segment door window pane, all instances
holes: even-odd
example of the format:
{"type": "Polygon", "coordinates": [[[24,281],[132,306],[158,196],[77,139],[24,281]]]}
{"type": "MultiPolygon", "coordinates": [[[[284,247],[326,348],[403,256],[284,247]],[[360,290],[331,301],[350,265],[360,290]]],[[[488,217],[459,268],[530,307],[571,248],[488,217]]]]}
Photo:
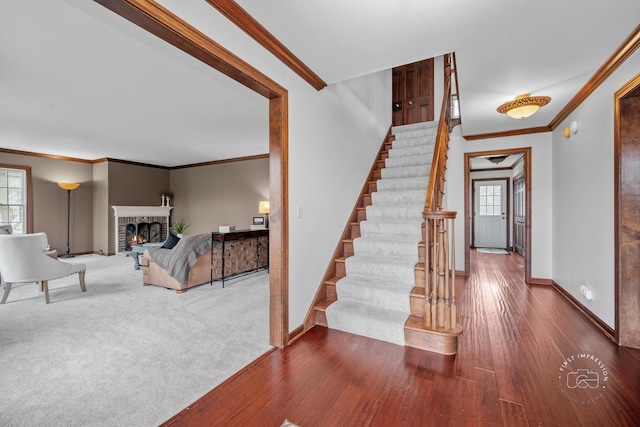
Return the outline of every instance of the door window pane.
{"type": "Polygon", "coordinates": [[[479,202],[479,211],[481,216],[501,216],[501,189],[500,185],[480,185],[479,189],[480,193],[479,202]]]}

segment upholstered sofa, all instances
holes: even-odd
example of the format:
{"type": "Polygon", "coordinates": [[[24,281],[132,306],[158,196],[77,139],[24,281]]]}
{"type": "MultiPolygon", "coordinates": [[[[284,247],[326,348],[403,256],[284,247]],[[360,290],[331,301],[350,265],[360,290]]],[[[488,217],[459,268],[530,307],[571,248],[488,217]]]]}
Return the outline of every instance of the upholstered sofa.
{"type": "Polygon", "coordinates": [[[148,248],[143,254],[140,261],[143,273],[143,286],[156,285],[175,290],[179,293],[183,293],[189,288],[216,280],[223,280],[222,269],[222,249],[224,245],[224,277],[227,278],[254,270],[268,267],[268,234],[264,232],[248,232],[225,233],[226,242],[219,241],[219,233],[214,233],[213,240],[211,232],[195,236],[187,236],[179,241],[173,249],[157,248],[148,248]],[[173,258],[172,263],[182,263],[188,273],[179,275],[170,273],[176,269],[168,268],[166,258],[173,258]],[[213,254],[211,248],[211,242],[213,242],[213,254]]]}

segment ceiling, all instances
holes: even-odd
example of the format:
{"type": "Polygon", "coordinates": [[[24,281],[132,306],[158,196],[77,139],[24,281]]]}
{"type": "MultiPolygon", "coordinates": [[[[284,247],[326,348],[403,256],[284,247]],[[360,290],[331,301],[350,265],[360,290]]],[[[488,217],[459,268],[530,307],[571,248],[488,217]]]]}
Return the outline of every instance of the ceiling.
{"type": "MultiPolygon", "coordinates": [[[[268,153],[268,101],[95,3],[87,0],[29,0],[3,3],[0,28],[0,147],[86,159],[113,158],[165,166],[175,166],[268,153]]],[[[353,0],[349,2],[334,0],[240,0],[236,1],[328,84],[451,52],[456,52],[463,135],[508,131],[548,125],[573,96],[639,24],[640,4],[637,0],[607,2],[576,0],[540,0],[532,3],[519,0],[401,0],[393,1],[353,0]],[[551,103],[523,122],[495,112],[497,106],[521,93],[551,96],[551,103]]],[[[190,22],[204,13],[221,20],[219,13],[203,0],[163,0],[159,2],[190,22]]]]}

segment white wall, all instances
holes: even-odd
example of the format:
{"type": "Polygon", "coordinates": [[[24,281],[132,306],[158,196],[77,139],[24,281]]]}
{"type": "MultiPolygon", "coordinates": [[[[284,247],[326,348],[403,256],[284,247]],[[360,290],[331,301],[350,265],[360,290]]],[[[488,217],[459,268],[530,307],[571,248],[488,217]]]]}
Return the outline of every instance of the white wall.
{"type": "Polygon", "coordinates": [[[289,93],[289,243],[290,262],[289,279],[289,326],[291,330],[301,325],[326,269],[360,191],[391,122],[391,70],[384,71],[331,85],[318,92],[208,5],[200,0],[177,1],[163,0],[162,4],[287,89],[289,93]],[[295,216],[297,204],[302,206],[303,217],[299,219],[295,216]]]}
{"type": "Polygon", "coordinates": [[[452,131],[450,146],[447,175],[446,202],[446,209],[459,212],[455,222],[456,243],[456,270],[463,271],[465,263],[464,240],[464,154],[484,151],[532,147],[532,212],[531,216],[532,226],[532,244],[531,256],[532,278],[545,279],[552,279],[552,220],[551,216],[552,196],[551,133],[545,133],[471,141],[462,139],[460,125],[452,131]]]}
{"type": "Polygon", "coordinates": [[[614,205],[614,93],[637,74],[640,69],[640,52],[636,52],[553,132],[552,142],[553,166],[553,279],[596,315],[611,327],[615,327],[614,205]],[[579,124],[578,132],[566,140],[562,135],[562,129],[575,120],[579,124]],[[589,301],[579,292],[580,284],[592,288],[593,299],[589,301]]]}

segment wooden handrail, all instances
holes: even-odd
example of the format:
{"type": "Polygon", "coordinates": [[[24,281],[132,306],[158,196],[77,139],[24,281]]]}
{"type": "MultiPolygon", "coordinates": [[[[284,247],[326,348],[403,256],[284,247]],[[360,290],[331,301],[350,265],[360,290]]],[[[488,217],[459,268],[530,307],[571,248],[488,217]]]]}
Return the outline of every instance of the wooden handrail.
{"type": "Polygon", "coordinates": [[[462,331],[456,320],[455,283],[455,248],[454,223],[456,216],[456,212],[446,212],[442,210],[449,136],[451,129],[451,79],[453,58],[451,54],[446,56],[445,79],[445,88],[429,180],[423,215],[425,220],[424,237],[426,254],[425,259],[425,276],[424,327],[439,334],[444,333],[456,338],[462,331]]]}
{"type": "Polygon", "coordinates": [[[451,60],[452,56],[450,54],[446,56],[447,63],[444,74],[445,84],[445,89],[439,121],[434,150],[434,156],[430,172],[424,211],[437,211],[442,209],[442,193],[446,168],[446,159],[448,148],[451,114],[451,71],[452,73],[451,60]]]}

